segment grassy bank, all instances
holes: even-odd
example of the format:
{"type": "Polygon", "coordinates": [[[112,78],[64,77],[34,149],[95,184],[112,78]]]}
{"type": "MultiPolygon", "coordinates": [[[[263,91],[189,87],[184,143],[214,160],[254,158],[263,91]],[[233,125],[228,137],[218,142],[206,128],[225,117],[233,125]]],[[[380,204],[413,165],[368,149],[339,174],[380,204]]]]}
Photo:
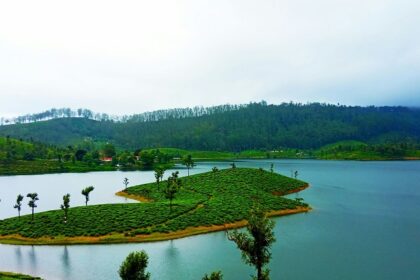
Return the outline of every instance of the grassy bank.
{"type": "Polygon", "coordinates": [[[0,272],[0,280],[42,280],[41,278],[27,275],[15,273],[7,272],[0,272]]]}
{"type": "Polygon", "coordinates": [[[0,175],[18,175],[37,174],[60,173],[77,173],[95,171],[113,171],[117,168],[109,164],[97,165],[91,165],[87,163],[82,162],[70,163],[72,162],[59,163],[58,161],[48,160],[35,160],[29,161],[20,160],[9,163],[0,162],[0,175]]]}
{"type": "Polygon", "coordinates": [[[371,145],[358,141],[343,141],[334,143],[315,150],[288,149],[262,150],[246,150],[239,152],[201,151],[194,151],[172,148],[160,148],[159,150],[167,154],[176,159],[181,159],[187,155],[191,155],[195,161],[232,161],[242,159],[309,159],[332,160],[351,160],[372,161],[395,160],[420,160],[420,150],[416,148],[416,145],[391,144],[371,145]]]}
{"type": "Polygon", "coordinates": [[[66,244],[139,242],[160,240],[176,238],[233,227],[243,226],[251,208],[254,203],[259,203],[264,210],[271,215],[281,215],[309,211],[309,206],[302,202],[282,197],[282,195],[300,190],[308,185],[304,182],[261,170],[244,168],[236,168],[204,173],[181,178],[182,187],[176,195],[172,208],[162,192],[168,182],[162,182],[158,185],[154,183],[131,187],[119,194],[133,197],[140,197],[148,199],[149,203],[95,205],[84,207],[77,207],[69,209],[69,219],[67,223],[63,223],[63,211],[59,210],[39,213],[35,215],[35,221],[31,222],[31,215],[0,221],[0,242],[18,244],[66,244]]]}

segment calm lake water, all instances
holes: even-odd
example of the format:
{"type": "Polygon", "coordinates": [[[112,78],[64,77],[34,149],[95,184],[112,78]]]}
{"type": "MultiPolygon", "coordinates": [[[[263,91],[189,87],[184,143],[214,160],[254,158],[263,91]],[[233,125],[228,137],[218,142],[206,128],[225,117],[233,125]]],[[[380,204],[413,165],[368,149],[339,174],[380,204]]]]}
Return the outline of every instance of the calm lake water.
{"type": "MultiPolygon", "coordinates": [[[[272,249],[271,273],[272,279],[310,279],[314,280],[337,279],[379,279],[420,279],[420,162],[371,162],[292,160],[249,161],[238,162],[236,166],[269,168],[271,162],[275,163],[275,171],[288,176],[292,170],[298,170],[300,178],[310,183],[311,187],[298,195],[315,208],[309,213],[276,218],[275,232],[277,240],[272,249]]],[[[253,270],[242,262],[240,253],[232,242],[228,241],[222,232],[169,241],[139,244],[67,246],[28,246],[0,245],[0,271],[13,271],[37,275],[47,279],[118,279],[117,271],[120,264],[130,251],[145,249],[149,255],[149,269],[153,279],[200,279],[206,273],[216,270],[222,270],[226,280],[233,279],[250,279],[253,270]]],[[[123,177],[128,177],[132,185],[154,181],[153,172],[99,172],[95,173],[0,177],[0,218],[17,215],[13,205],[18,193],[38,192],[40,197],[38,211],[57,209],[64,193],[71,193],[72,206],[84,204],[80,191],[85,186],[92,185],[96,187],[91,196],[91,204],[132,202],[113,195],[122,188],[123,177]]],[[[219,162],[199,163],[192,173],[208,171],[214,166],[227,169],[228,163],[219,162]]],[[[29,213],[30,209],[25,205],[23,213],[29,213]]]]}

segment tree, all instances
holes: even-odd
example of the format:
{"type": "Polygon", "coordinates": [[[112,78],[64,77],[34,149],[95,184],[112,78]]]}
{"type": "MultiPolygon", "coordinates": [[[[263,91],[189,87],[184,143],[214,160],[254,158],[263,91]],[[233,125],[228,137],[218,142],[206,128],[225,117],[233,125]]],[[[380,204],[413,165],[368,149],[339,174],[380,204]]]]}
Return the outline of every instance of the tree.
{"type": "Polygon", "coordinates": [[[271,163],[270,168],[270,172],[273,173],[274,171],[274,165],[275,164],[271,163]]]}
{"type": "Polygon", "coordinates": [[[155,173],[154,173],[157,185],[158,185],[158,190],[159,188],[159,183],[161,182],[164,175],[165,169],[161,167],[157,167],[156,169],[155,167],[155,173]]]}
{"type": "Polygon", "coordinates": [[[61,208],[64,212],[64,222],[67,223],[68,217],[68,210],[70,207],[70,194],[67,194],[63,196],[63,205],[62,203],[61,208]]]}
{"type": "Polygon", "coordinates": [[[175,197],[176,194],[181,186],[181,181],[178,177],[179,173],[178,171],[172,173],[172,176],[169,177],[167,181],[167,185],[165,191],[164,189],[165,197],[170,200],[170,210],[172,210],[172,201],[175,197]]]}
{"type": "Polygon", "coordinates": [[[86,188],[82,190],[81,194],[85,196],[85,204],[87,207],[87,204],[89,200],[89,196],[90,192],[94,190],[94,187],[93,186],[90,186],[86,187],[86,188]]]}
{"type": "Polygon", "coordinates": [[[216,166],[212,168],[212,172],[215,173],[219,171],[219,170],[216,166]]]}
{"type": "Polygon", "coordinates": [[[32,222],[34,219],[34,208],[36,208],[37,207],[36,202],[38,199],[39,201],[38,194],[36,193],[28,193],[27,196],[28,197],[31,199],[28,203],[29,207],[33,208],[32,209],[32,222]]]}
{"type": "Polygon", "coordinates": [[[133,252],[129,254],[121,265],[119,269],[119,274],[121,279],[126,280],[146,280],[150,279],[150,273],[145,271],[147,267],[148,263],[148,256],[144,250],[139,252],[133,252]]]}
{"type": "Polygon", "coordinates": [[[248,264],[254,266],[257,271],[257,276],[253,278],[256,280],[269,280],[269,269],[262,270],[268,264],[271,257],[270,249],[271,245],[275,240],[273,229],[274,227],[274,222],[266,217],[263,211],[259,208],[254,207],[251,211],[247,227],[247,233],[235,231],[227,234],[229,240],[233,241],[242,252],[242,259],[248,264]]]}
{"type": "Polygon", "coordinates": [[[113,145],[109,143],[108,143],[103,146],[103,153],[105,157],[114,157],[116,155],[116,151],[114,145],[113,145]]]}
{"type": "Polygon", "coordinates": [[[125,190],[127,190],[127,185],[128,187],[129,182],[128,178],[124,178],[123,183],[125,186],[125,190]]]}
{"type": "Polygon", "coordinates": [[[78,151],[77,149],[74,155],[75,159],[75,160],[80,161],[82,161],[87,153],[87,151],[82,149],[78,149],[78,151]]]}
{"type": "Polygon", "coordinates": [[[223,279],[223,275],[222,275],[221,271],[217,271],[219,272],[212,272],[210,276],[209,277],[206,273],[205,276],[201,279],[204,280],[221,280],[223,279]]]}
{"type": "Polygon", "coordinates": [[[148,169],[148,170],[152,169],[153,166],[155,162],[155,158],[156,158],[155,154],[152,152],[143,151],[140,155],[140,160],[144,169],[148,169]]]}
{"type": "Polygon", "coordinates": [[[232,169],[235,169],[236,168],[236,164],[234,162],[230,164],[232,169]]]}
{"type": "Polygon", "coordinates": [[[295,171],[294,174],[294,178],[297,179],[298,175],[298,171],[295,171]]]}
{"type": "Polygon", "coordinates": [[[188,177],[189,175],[189,169],[194,167],[194,165],[195,165],[191,155],[187,155],[183,160],[183,164],[187,167],[188,177]]]}
{"type": "Polygon", "coordinates": [[[24,198],[20,193],[17,197],[16,204],[15,203],[14,208],[18,210],[18,215],[20,219],[20,214],[22,203],[22,202],[24,198]]]}

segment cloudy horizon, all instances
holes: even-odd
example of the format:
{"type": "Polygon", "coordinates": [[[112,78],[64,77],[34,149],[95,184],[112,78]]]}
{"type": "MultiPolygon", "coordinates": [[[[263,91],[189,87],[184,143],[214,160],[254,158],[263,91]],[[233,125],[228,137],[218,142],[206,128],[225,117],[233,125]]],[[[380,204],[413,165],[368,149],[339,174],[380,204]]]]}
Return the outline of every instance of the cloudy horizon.
{"type": "Polygon", "coordinates": [[[420,31],[420,4],[415,1],[397,1],[360,0],[346,1],[320,0],[248,1],[154,1],[74,1],[66,3],[59,1],[8,1],[0,4],[0,116],[9,117],[44,111],[53,107],[87,108],[97,112],[119,115],[138,113],[160,109],[227,104],[241,104],[263,100],[275,104],[292,101],[305,103],[312,102],[352,105],[389,105],[420,106],[420,31]]]}

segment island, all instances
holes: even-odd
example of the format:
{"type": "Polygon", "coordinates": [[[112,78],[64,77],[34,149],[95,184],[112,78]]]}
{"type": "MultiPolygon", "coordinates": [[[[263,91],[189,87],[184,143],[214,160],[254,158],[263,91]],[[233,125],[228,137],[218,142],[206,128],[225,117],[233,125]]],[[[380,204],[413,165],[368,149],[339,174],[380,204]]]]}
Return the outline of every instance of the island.
{"type": "Polygon", "coordinates": [[[140,203],[105,204],[70,208],[66,223],[63,210],[54,210],[35,214],[32,222],[32,215],[10,218],[0,221],[0,243],[15,244],[86,244],[144,242],[165,240],[179,238],[204,233],[242,227],[246,225],[250,209],[256,205],[261,208],[270,216],[278,216],[310,211],[311,208],[299,198],[291,199],[282,196],[298,192],[308,187],[308,183],[272,172],[261,169],[237,168],[233,167],[221,170],[215,168],[209,172],[178,178],[175,173],[171,180],[151,183],[130,187],[116,194],[141,201],[140,203]],[[172,180],[177,180],[178,190],[174,193],[172,201],[168,199],[167,191],[172,180]]]}

